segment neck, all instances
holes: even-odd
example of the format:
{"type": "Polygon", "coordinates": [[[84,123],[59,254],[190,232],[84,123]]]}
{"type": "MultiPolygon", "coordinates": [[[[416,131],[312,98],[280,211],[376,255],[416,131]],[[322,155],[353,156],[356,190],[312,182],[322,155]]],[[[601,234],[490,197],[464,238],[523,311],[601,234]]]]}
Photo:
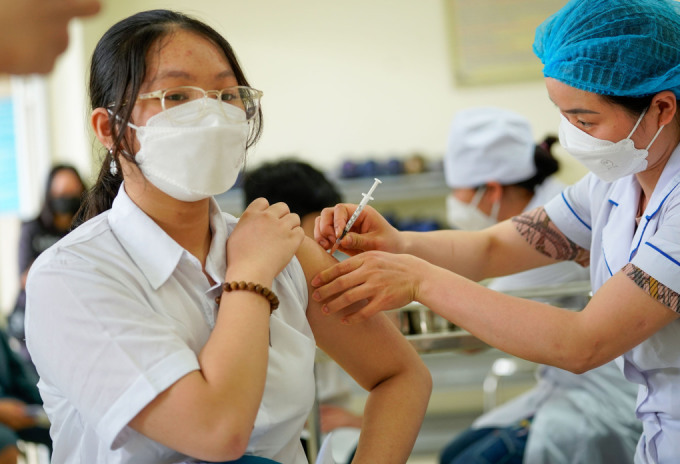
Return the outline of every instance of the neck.
{"type": "Polygon", "coordinates": [[[206,199],[195,202],[185,202],[177,200],[160,191],[148,182],[130,182],[126,179],[125,188],[126,192],[133,202],[141,209],[176,242],[199,260],[204,268],[207,255],[209,251],[212,235],[210,227],[210,218],[209,214],[210,200],[206,199]]]}
{"type": "Polygon", "coordinates": [[[663,132],[655,142],[659,151],[652,155],[651,152],[648,156],[648,166],[646,170],[635,175],[641,187],[642,193],[641,201],[643,202],[643,207],[647,204],[669,159],[680,142],[680,131],[676,130],[671,133],[671,127],[676,128],[676,124],[672,124],[663,129],[669,129],[669,137],[663,137],[663,132]]]}

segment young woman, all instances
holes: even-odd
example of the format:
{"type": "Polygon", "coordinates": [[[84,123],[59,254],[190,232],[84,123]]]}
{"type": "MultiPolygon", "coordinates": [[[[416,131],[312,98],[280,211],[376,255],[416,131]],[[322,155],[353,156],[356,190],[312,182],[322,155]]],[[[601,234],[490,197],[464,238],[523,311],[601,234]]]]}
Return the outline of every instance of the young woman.
{"type": "MultiPolygon", "coordinates": [[[[348,322],[364,319],[382,309],[397,308],[415,299],[496,347],[526,359],[581,373],[615,359],[627,379],[639,385],[636,413],[644,426],[635,457],[637,463],[675,463],[680,455],[680,265],[680,118],[676,99],[680,96],[680,3],[669,0],[572,0],[537,29],[534,49],[544,64],[547,92],[561,113],[560,139],[563,146],[593,171],[546,205],[479,232],[447,231],[420,234],[396,232],[372,209],[364,212],[340,247],[352,255],[370,249],[330,268],[315,278],[317,302],[331,297],[323,311],[333,315],[353,302],[371,300],[360,312],[345,318],[348,322]],[[582,312],[573,312],[492,292],[468,280],[509,274],[565,260],[589,265],[594,296],[582,312]]],[[[329,248],[355,208],[350,204],[323,211],[314,234],[322,245],[329,248]]]]}
{"type": "Polygon", "coordinates": [[[41,378],[39,385],[52,426],[54,462],[159,463],[236,460],[245,454],[265,458],[256,462],[306,463],[299,436],[314,399],[313,362],[317,345],[331,355],[370,392],[356,462],[405,462],[415,439],[428,401],[431,380],[417,355],[384,317],[355,328],[343,327],[337,319],[324,318],[319,305],[308,297],[308,280],[334,261],[310,239],[305,239],[298,218],[282,203],[270,205],[262,198],[251,203],[239,220],[221,212],[211,196],[231,188],[243,163],[246,149],[260,135],[260,92],[250,87],[227,41],[207,25],[179,13],[157,10],[136,14],[114,25],[97,44],[92,61],[90,83],[93,130],[108,152],[88,202],[87,221],[45,253],[35,263],[28,278],[27,343],[41,378]]]}

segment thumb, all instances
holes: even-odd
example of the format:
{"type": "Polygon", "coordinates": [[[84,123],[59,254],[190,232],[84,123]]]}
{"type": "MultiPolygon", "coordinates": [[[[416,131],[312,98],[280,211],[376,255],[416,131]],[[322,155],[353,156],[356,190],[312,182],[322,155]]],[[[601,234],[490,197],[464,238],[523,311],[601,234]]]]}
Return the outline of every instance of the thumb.
{"type": "Polygon", "coordinates": [[[346,236],[341,243],[342,248],[359,251],[364,251],[375,250],[375,245],[374,240],[370,239],[370,234],[362,234],[351,232],[346,235],[346,236]]]}

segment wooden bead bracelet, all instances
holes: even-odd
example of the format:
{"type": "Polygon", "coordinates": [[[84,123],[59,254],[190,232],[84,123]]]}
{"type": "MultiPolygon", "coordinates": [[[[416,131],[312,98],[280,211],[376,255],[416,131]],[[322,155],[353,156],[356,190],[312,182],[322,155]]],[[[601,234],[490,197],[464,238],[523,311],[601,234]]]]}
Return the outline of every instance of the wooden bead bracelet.
{"type": "MultiPolygon", "coordinates": [[[[268,288],[256,283],[241,281],[240,282],[234,281],[226,282],[222,285],[223,292],[228,292],[241,290],[253,292],[266,298],[270,305],[270,314],[279,307],[279,300],[276,294],[268,288]]],[[[221,295],[215,298],[216,303],[219,305],[221,300],[221,295]]]]}

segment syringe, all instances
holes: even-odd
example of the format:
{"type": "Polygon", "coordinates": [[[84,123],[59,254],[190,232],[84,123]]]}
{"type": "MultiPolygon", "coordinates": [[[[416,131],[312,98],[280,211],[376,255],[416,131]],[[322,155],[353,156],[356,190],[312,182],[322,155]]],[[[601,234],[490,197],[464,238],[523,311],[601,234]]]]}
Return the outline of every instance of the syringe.
{"type": "Polygon", "coordinates": [[[361,212],[366,205],[369,201],[375,199],[370,195],[374,192],[378,185],[382,183],[378,178],[374,178],[374,182],[368,193],[362,193],[363,198],[358,206],[350,218],[341,234],[337,239],[330,252],[331,256],[337,249],[341,241],[346,235],[349,231],[355,222],[361,212]]]}

